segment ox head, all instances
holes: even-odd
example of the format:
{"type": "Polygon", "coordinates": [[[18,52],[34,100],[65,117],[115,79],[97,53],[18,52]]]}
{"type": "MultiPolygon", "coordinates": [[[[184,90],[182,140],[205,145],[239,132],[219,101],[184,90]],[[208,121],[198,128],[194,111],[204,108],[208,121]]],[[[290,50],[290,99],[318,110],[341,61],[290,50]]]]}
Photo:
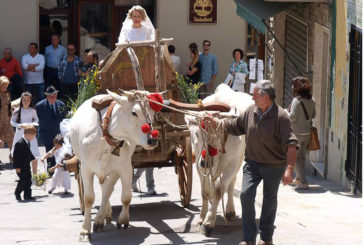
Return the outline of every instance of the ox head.
{"type": "Polygon", "coordinates": [[[153,122],[155,111],[151,109],[150,104],[145,99],[151,94],[146,91],[122,91],[121,96],[111,91],[107,91],[110,96],[116,101],[119,106],[115,106],[115,107],[111,121],[110,135],[118,139],[125,139],[148,150],[154,149],[158,144],[158,131],[153,129],[153,122]]]}

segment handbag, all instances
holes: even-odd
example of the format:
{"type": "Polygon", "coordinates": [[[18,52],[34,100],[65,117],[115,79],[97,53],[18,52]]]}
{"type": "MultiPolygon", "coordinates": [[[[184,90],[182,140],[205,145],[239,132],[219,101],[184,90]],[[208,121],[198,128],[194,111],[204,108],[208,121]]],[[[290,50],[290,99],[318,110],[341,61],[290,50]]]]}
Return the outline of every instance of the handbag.
{"type": "Polygon", "coordinates": [[[235,75],[232,88],[233,90],[241,92],[245,92],[244,89],[245,80],[246,74],[237,72],[236,71],[235,75]]]}
{"type": "Polygon", "coordinates": [[[310,130],[310,134],[309,143],[307,148],[309,151],[313,151],[321,149],[320,148],[320,144],[318,136],[317,128],[312,125],[312,121],[309,120],[308,114],[306,109],[302,100],[299,100],[301,105],[302,105],[303,110],[306,118],[307,123],[309,124],[310,130]]]}

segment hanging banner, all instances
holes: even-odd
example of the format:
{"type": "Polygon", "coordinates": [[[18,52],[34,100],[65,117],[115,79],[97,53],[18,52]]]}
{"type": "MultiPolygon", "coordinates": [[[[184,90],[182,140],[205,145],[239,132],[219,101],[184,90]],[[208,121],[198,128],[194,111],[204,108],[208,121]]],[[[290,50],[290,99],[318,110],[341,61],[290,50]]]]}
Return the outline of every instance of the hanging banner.
{"type": "Polygon", "coordinates": [[[192,23],[216,23],[217,21],[217,0],[190,0],[189,17],[189,22],[192,23]]]}

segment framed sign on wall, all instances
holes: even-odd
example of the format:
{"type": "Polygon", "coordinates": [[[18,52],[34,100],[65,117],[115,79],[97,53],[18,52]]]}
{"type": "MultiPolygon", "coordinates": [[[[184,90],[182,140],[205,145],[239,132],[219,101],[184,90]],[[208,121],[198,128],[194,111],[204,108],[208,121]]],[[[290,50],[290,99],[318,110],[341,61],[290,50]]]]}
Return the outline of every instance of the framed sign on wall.
{"type": "Polygon", "coordinates": [[[217,21],[217,0],[190,0],[189,15],[189,22],[192,23],[216,23],[217,21]]]}

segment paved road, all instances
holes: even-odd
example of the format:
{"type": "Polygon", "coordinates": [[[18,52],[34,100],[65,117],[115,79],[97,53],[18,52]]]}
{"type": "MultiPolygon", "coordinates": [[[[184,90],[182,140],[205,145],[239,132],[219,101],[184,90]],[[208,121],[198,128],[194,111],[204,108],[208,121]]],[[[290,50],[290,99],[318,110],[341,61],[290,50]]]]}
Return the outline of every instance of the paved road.
{"type": "MultiPolygon", "coordinates": [[[[121,193],[120,182],[117,183],[115,190],[111,197],[111,204],[113,208],[113,223],[105,226],[103,233],[93,233],[91,244],[187,244],[238,244],[241,239],[241,211],[239,198],[235,198],[236,213],[240,215],[237,220],[226,225],[221,217],[222,210],[220,206],[215,230],[210,238],[206,238],[197,231],[195,226],[198,219],[201,202],[199,181],[195,171],[191,206],[187,209],[182,208],[179,201],[177,178],[172,168],[155,169],[156,190],[159,194],[153,198],[141,193],[134,193],[130,210],[131,219],[129,228],[125,230],[117,230],[115,226],[117,217],[121,210],[120,197],[121,193]]],[[[312,189],[304,193],[296,193],[290,186],[281,187],[279,197],[279,207],[276,221],[275,244],[296,245],[319,244],[331,245],[342,244],[361,244],[361,235],[363,231],[361,214],[362,200],[360,196],[353,196],[339,186],[332,183],[311,177],[312,189]]],[[[13,170],[0,170],[0,214],[2,218],[0,225],[0,244],[68,244],[78,244],[78,236],[83,218],[79,210],[76,181],[72,176],[72,192],[76,195],[66,196],[61,195],[63,190],[58,189],[51,195],[42,190],[34,190],[35,202],[16,202],[13,193],[17,178],[13,170]]],[[[91,210],[94,218],[100,201],[101,192],[98,184],[95,179],[95,190],[96,194],[95,207],[91,210]]],[[[260,215],[262,185],[260,186],[256,203],[257,215],[260,215]]],[[[6,149],[0,149],[0,159],[6,163],[7,153],[6,149]]],[[[142,190],[146,191],[144,174],[140,183],[142,190]]],[[[240,183],[236,183],[237,196],[240,183]]]]}

